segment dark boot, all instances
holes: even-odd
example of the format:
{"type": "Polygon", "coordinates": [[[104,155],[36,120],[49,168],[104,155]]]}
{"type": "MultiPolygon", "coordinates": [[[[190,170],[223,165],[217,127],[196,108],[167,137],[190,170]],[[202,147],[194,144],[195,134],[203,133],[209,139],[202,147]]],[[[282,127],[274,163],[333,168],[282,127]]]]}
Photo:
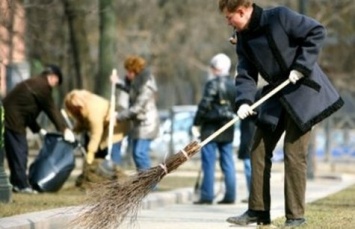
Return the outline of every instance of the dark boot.
{"type": "Polygon", "coordinates": [[[245,213],[241,214],[243,215],[233,217],[229,217],[227,220],[227,222],[243,226],[254,223],[257,223],[257,225],[269,225],[271,222],[270,216],[270,212],[268,211],[256,211],[248,209],[245,213]]]}
{"type": "Polygon", "coordinates": [[[201,200],[200,198],[200,200],[193,202],[193,204],[198,205],[210,205],[214,202],[213,201],[209,200],[201,200]]]}
{"type": "Polygon", "coordinates": [[[304,225],[305,223],[306,225],[306,220],[304,218],[301,218],[297,219],[287,219],[285,222],[284,228],[292,228],[304,225]]]}

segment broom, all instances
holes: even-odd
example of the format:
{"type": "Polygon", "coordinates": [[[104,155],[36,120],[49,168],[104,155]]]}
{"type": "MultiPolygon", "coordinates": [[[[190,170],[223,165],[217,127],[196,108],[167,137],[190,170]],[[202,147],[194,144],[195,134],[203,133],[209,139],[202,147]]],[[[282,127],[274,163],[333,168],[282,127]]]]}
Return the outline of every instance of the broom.
{"type": "MultiPolygon", "coordinates": [[[[109,229],[118,228],[129,216],[131,225],[136,221],[138,210],[141,205],[142,201],[163,177],[176,169],[194,155],[205,145],[239,120],[239,117],[235,117],[200,143],[194,140],[177,153],[167,158],[165,162],[160,164],[145,171],[141,171],[129,177],[123,181],[115,180],[109,181],[94,188],[88,195],[87,204],[82,208],[77,217],[72,221],[73,225],[93,229],[109,229]]],[[[250,107],[254,109],[289,84],[290,80],[286,80],[259,100],[250,107]]]]}
{"type": "MultiPolygon", "coordinates": [[[[109,177],[113,177],[115,175],[116,171],[116,166],[111,157],[112,153],[113,136],[114,132],[115,118],[114,116],[115,112],[115,92],[116,86],[114,82],[112,82],[111,85],[110,105],[109,109],[109,113],[110,119],[109,118],[108,138],[107,155],[105,156],[105,160],[101,163],[99,165],[97,169],[98,174],[109,177]]],[[[112,75],[110,76],[114,76],[117,77],[117,71],[118,70],[114,69],[112,71],[112,75]]]]}

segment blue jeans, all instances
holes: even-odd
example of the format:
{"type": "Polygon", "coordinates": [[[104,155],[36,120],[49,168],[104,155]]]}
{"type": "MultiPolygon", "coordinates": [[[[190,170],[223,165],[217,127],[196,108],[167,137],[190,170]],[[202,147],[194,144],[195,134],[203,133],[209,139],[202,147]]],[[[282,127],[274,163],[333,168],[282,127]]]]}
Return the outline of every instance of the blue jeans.
{"type": "Polygon", "coordinates": [[[138,171],[141,171],[149,169],[151,167],[151,163],[149,154],[149,150],[151,141],[150,139],[134,139],[132,140],[132,144],[133,150],[132,148],[133,158],[134,162],[138,171]]]}
{"type": "Polygon", "coordinates": [[[251,163],[250,158],[246,158],[248,159],[243,159],[244,168],[244,172],[246,180],[246,184],[248,192],[248,193],[250,192],[251,182],[251,163]]]}
{"type": "Polygon", "coordinates": [[[122,159],[121,158],[121,141],[114,143],[112,146],[111,158],[113,162],[118,165],[121,164],[122,159]]]}
{"type": "Polygon", "coordinates": [[[202,147],[201,151],[203,176],[201,188],[201,194],[200,199],[206,201],[213,201],[214,197],[214,187],[215,169],[215,165],[217,157],[217,149],[219,150],[220,154],[219,160],[221,169],[223,173],[224,177],[225,189],[225,194],[223,200],[230,201],[235,201],[236,195],[236,174],[235,165],[233,157],[232,144],[231,142],[225,143],[211,142],[202,147]]]}

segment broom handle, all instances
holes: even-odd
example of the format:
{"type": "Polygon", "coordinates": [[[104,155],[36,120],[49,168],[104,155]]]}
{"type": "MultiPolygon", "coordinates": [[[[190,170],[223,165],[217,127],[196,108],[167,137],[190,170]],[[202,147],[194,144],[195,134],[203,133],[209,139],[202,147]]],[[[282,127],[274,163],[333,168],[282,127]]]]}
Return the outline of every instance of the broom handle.
{"type": "MultiPolygon", "coordinates": [[[[113,115],[114,117],[115,107],[115,92],[116,86],[114,82],[112,82],[111,87],[111,92],[110,105],[109,110],[110,108],[109,114],[110,118],[109,120],[108,137],[108,141],[107,154],[105,158],[107,160],[111,160],[112,148],[113,140],[114,124],[114,120],[115,122],[113,115]]],[[[112,70],[112,75],[116,75],[117,77],[117,70],[115,69],[112,70]]]]}
{"type": "MultiPolygon", "coordinates": [[[[268,99],[274,95],[281,90],[290,83],[290,80],[288,79],[279,85],[271,91],[256,102],[255,103],[251,105],[252,110],[259,106],[268,99]]],[[[239,120],[239,117],[237,116],[231,120],[219,129],[204,140],[200,143],[199,142],[200,147],[202,147],[212,140],[224,131],[235,123],[239,120]]]]}
{"type": "Polygon", "coordinates": [[[65,109],[61,109],[61,113],[69,129],[73,130],[74,127],[73,124],[69,118],[67,112],[66,113],[65,109]]]}

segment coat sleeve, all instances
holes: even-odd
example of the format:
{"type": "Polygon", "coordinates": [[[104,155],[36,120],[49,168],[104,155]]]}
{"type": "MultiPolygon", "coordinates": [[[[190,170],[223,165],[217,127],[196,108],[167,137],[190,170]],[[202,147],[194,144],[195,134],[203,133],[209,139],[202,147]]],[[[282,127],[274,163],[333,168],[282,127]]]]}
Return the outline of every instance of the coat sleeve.
{"type": "Polygon", "coordinates": [[[90,131],[89,129],[90,135],[90,140],[88,144],[88,152],[95,152],[98,150],[101,139],[103,134],[104,128],[104,122],[103,117],[90,117],[89,119],[90,127],[90,131]]]}
{"type": "Polygon", "coordinates": [[[155,92],[153,88],[149,85],[149,83],[144,84],[141,89],[139,94],[136,99],[133,103],[129,108],[122,111],[117,114],[117,120],[121,121],[124,120],[134,119],[138,114],[143,113],[144,113],[144,109],[145,105],[150,99],[151,98],[155,96],[155,92]]]}
{"type": "Polygon", "coordinates": [[[30,124],[29,122],[29,126],[30,130],[34,133],[38,133],[39,132],[41,128],[39,124],[38,124],[36,120],[33,120],[30,124]]]}
{"type": "Polygon", "coordinates": [[[292,43],[298,45],[298,54],[295,59],[292,65],[291,64],[291,69],[300,71],[305,76],[309,76],[316,62],[321,48],[325,39],[326,33],[325,28],[320,23],[313,19],[304,15],[300,14],[285,7],[281,7],[279,13],[279,19],[282,26],[292,43]]]}
{"type": "Polygon", "coordinates": [[[64,120],[60,113],[59,109],[56,106],[54,102],[53,98],[51,94],[51,90],[44,90],[38,93],[37,94],[37,98],[39,102],[42,109],[46,114],[55,126],[57,130],[63,132],[66,127],[65,124],[64,120]]]}
{"type": "Polygon", "coordinates": [[[246,103],[250,105],[254,102],[257,89],[258,77],[258,72],[256,69],[243,53],[239,43],[237,43],[237,52],[238,60],[237,71],[237,75],[235,79],[236,91],[235,110],[238,110],[239,106],[246,103]]]}
{"type": "Polygon", "coordinates": [[[198,109],[197,111],[193,122],[195,126],[199,126],[202,124],[203,120],[203,115],[207,112],[212,108],[212,102],[216,96],[218,92],[218,87],[216,80],[209,80],[205,85],[203,95],[201,100],[198,105],[198,109]]]}

